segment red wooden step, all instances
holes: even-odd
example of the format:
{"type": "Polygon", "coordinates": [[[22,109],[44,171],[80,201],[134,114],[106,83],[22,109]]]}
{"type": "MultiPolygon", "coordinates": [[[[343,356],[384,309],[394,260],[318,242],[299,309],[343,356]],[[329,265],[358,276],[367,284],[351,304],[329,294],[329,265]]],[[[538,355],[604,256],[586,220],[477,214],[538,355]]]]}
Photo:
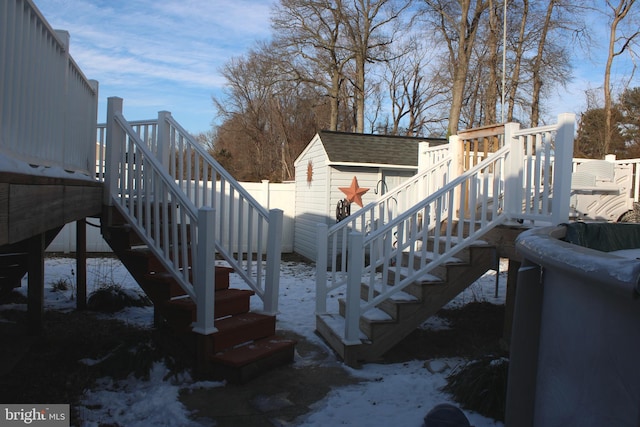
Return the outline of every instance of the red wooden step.
{"type": "MultiPolygon", "coordinates": [[[[214,313],[216,318],[220,318],[248,312],[250,308],[250,298],[255,292],[248,290],[226,289],[215,292],[214,313]]],[[[165,306],[165,310],[163,310],[168,318],[176,321],[181,326],[189,325],[196,320],[197,313],[195,302],[189,298],[170,300],[165,306]]]]}
{"type": "MultiPolygon", "coordinates": [[[[170,287],[169,292],[171,297],[175,297],[187,294],[175,281],[171,275],[165,271],[161,273],[154,273],[145,275],[145,280],[152,286],[155,282],[159,285],[164,284],[168,284],[170,287]]],[[[229,274],[234,271],[233,269],[228,267],[216,266],[215,271],[215,290],[217,291],[227,289],[229,288],[229,274]]],[[[190,279],[192,278],[190,274],[190,279]]]]}
{"type": "Polygon", "coordinates": [[[218,352],[248,342],[273,335],[275,332],[275,316],[270,316],[250,312],[216,320],[214,324],[218,331],[208,336],[211,342],[212,352],[218,352]]]}
{"type": "Polygon", "coordinates": [[[292,362],[294,359],[294,353],[296,342],[279,336],[274,335],[269,337],[258,340],[230,349],[216,353],[210,357],[213,367],[214,375],[224,378],[228,381],[232,382],[241,383],[249,380],[272,368],[292,362]]]}
{"type": "Polygon", "coordinates": [[[256,361],[264,357],[284,349],[292,350],[295,345],[295,341],[275,335],[270,337],[259,339],[230,349],[224,350],[214,354],[211,358],[211,360],[230,366],[238,367],[243,366],[256,361]]]}

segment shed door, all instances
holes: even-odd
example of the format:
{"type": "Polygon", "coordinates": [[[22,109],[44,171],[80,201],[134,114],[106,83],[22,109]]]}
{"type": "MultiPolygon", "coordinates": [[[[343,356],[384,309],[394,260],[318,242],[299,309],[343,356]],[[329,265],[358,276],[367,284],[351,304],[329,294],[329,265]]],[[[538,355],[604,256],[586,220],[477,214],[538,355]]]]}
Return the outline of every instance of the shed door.
{"type": "Polygon", "coordinates": [[[380,184],[381,188],[379,190],[380,194],[384,194],[385,192],[394,188],[401,184],[408,179],[415,175],[415,171],[399,170],[382,170],[382,183],[380,184]]]}

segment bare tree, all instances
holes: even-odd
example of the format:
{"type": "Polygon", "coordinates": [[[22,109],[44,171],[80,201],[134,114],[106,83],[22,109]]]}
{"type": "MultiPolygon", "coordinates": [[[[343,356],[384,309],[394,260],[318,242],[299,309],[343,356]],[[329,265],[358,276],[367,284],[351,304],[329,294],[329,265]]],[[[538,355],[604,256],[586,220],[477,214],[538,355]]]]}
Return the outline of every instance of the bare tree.
{"type": "Polygon", "coordinates": [[[329,99],[330,109],[329,130],[338,130],[341,104],[347,105],[347,100],[342,98],[342,89],[346,79],[345,67],[353,58],[353,52],[345,47],[343,18],[335,1],[329,0],[280,0],[279,4],[275,6],[272,21],[277,45],[283,48],[286,52],[281,58],[288,66],[290,74],[298,82],[311,84],[323,89],[329,99]]]}
{"type": "Polygon", "coordinates": [[[386,70],[384,78],[388,88],[392,121],[387,132],[396,135],[403,133],[409,136],[425,135],[428,123],[441,122],[439,107],[446,102],[447,85],[443,84],[442,79],[436,67],[430,66],[429,64],[437,63],[437,57],[432,50],[416,39],[410,41],[402,51],[411,51],[411,55],[401,55],[386,62],[386,70]],[[428,111],[431,115],[427,116],[428,111]]]}
{"type": "Polygon", "coordinates": [[[497,122],[496,107],[498,99],[499,73],[499,69],[498,52],[500,36],[502,32],[499,23],[501,4],[495,0],[489,0],[488,10],[489,12],[488,29],[487,46],[487,58],[485,62],[489,75],[486,84],[484,99],[484,124],[493,124],[497,122]]]}
{"type": "Polygon", "coordinates": [[[223,122],[217,129],[214,154],[226,163],[225,167],[230,167],[237,179],[258,180],[262,179],[279,180],[291,179],[293,173],[292,162],[318,129],[321,122],[323,110],[317,101],[319,97],[314,87],[300,84],[292,80],[288,75],[284,74],[276,50],[270,45],[260,45],[258,49],[251,51],[247,57],[234,58],[221,71],[227,82],[224,98],[214,98],[214,102],[223,122]]]}
{"type": "Polygon", "coordinates": [[[336,4],[341,16],[341,21],[346,30],[345,34],[348,41],[348,49],[352,52],[355,68],[352,83],[354,87],[356,122],[356,132],[362,133],[364,131],[366,87],[366,64],[380,61],[384,59],[383,52],[393,43],[395,33],[399,27],[392,27],[393,23],[398,25],[401,14],[410,7],[412,1],[382,0],[336,0],[336,4]]]}
{"type": "Polygon", "coordinates": [[[514,110],[516,103],[518,89],[520,84],[521,68],[526,42],[526,31],[528,22],[529,8],[529,0],[523,0],[521,9],[519,14],[520,18],[518,36],[512,43],[514,46],[514,55],[512,61],[513,67],[510,74],[510,83],[507,96],[508,110],[506,120],[508,123],[514,120],[514,110]]]}
{"type": "Polygon", "coordinates": [[[547,39],[551,26],[553,13],[558,1],[559,0],[549,0],[547,4],[546,12],[541,30],[538,36],[538,43],[536,55],[533,59],[531,65],[532,66],[531,70],[533,78],[533,88],[531,104],[531,125],[535,127],[539,124],[540,108],[540,96],[543,82],[541,70],[542,70],[545,59],[545,48],[547,39]]]}
{"type": "Polygon", "coordinates": [[[451,104],[449,116],[448,134],[456,134],[458,129],[470,62],[477,33],[482,17],[488,6],[488,0],[425,0],[427,11],[433,18],[433,22],[446,45],[449,57],[448,66],[452,77],[451,96],[451,104]]]}
{"type": "MultiPolygon", "coordinates": [[[[622,35],[618,32],[619,28],[629,13],[636,0],[620,0],[616,6],[609,0],[606,1],[607,6],[610,10],[611,18],[607,60],[605,68],[604,83],[604,103],[605,129],[610,130],[613,116],[611,88],[611,69],[614,58],[628,50],[640,33],[637,25],[628,32],[622,31],[622,35]]],[[[611,132],[605,132],[604,138],[604,152],[607,154],[611,144],[612,138],[611,132]]]]}

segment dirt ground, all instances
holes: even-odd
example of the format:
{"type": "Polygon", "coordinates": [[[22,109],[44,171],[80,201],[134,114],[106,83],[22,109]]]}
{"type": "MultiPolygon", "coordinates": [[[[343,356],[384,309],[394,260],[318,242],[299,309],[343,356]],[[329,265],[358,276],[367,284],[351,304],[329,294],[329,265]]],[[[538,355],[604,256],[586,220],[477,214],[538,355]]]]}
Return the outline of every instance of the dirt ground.
{"type": "MultiPolygon", "coordinates": [[[[0,403],[67,403],[76,408],[84,390],[90,388],[96,379],[105,376],[124,378],[132,371],[144,376],[153,362],[164,357],[158,347],[158,332],[136,328],[117,321],[99,319],[91,311],[63,313],[48,310],[45,314],[45,330],[40,336],[34,337],[26,335],[26,314],[22,311],[3,311],[6,321],[0,322],[0,339],[3,344],[0,354],[0,403]],[[78,362],[85,358],[97,359],[109,353],[114,353],[107,362],[89,367],[78,362]],[[130,351],[136,349],[134,356],[130,351]]],[[[201,420],[214,419],[217,426],[286,426],[299,416],[309,411],[310,405],[321,399],[334,387],[355,383],[359,380],[352,377],[326,346],[319,346],[289,332],[280,331],[298,340],[295,364],[275,369],[243,385],[228,384],[224,387],[186,392],[181,395],[181,401],[201,420]]],[[[394,363],[411,360],[425,360],[441,357],[476,357],[501,354],[499,342],[501,337],[504,307],[483,303],[472,303],[459,310],[441,310],[439,316],[449,320],[451,329],[441,331],[417,330],[385,355],[381,363],[394,363]]],[[[175,357],[168,361],[170,368],[178,372],[186,368],[188,361],[175,357]]],[[[72,426],[80,423],[77,413],[72,415],[72,426]]]]}

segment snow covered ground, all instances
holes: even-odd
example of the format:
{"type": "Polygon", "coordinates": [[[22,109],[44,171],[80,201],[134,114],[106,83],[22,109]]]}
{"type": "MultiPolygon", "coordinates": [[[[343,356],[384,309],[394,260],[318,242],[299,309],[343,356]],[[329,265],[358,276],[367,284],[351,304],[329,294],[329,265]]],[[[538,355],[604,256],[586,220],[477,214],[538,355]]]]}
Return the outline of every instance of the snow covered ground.
{"type": "MultiPolygon", "coordinates": [[[[438,403],[455,403],[450,396],[439,390],[446,382],[446,377],[462,360],[433,360],[430,365],[444,368],[441,372],[432,373],[424,367],[424,361],[382,365],[370,363],[358,370],[346,368],[351,374],[364,380],[361,384],[334,388],[324,399],[314,404],[312,411],[296,421],[299,426],[321,426],[342,425],[379,427],[393,425],[422,427],[424,415],[438,403]]],[[[166,380],[167,368],[161,364],[156,364],[147,382],[133,377],[120,381],[105,377],[99,381],[95,388],[86,392],[80,412],[86,426],[96,426],[100,423],[128,426],[202,426],[191,419],[189,412],[178,398],[179,392],[186,389],[224,387],[222,382],[195,382],[187,374],[166,380]]],[[[315,288],[315,268],[305,263],[282,262],[281,270],[279,329],[290,330],[321,346],[326,346],[314,332],[315,288]]],[[[137,285],[118,260],[111,258],[90,258],[88,262],[88,293],[105,284],[117,283],[126,288],[138,289],[137,285]]],[[[450,303],[448,307],[460,306],[473,301],[486,301],[497,304],[504,304],[506,277],[506,263],[501,265],[498,294],[495,298],[496,276],[492,270],[450,303]]],[[[50,289],[57,281],[75,282],[75,259],[47,258],[45,265],[45,286],[50,289]]],[[[145,327],[152,327],[153,310],[149,307],[127,309],[113,315],[122,321],[145,327]]],[[[46,309],[71,310],[75,309],[74,290],[62,291],[46,291],[46,309]]],[[[474,427],[502,426],[502,424],[472,412],[464,411],[474,427]]],[[[428,322],[424,327],[438,328],[446,326],[437,318],[428,322]]],[[[232,286],[243,287],[243,282],[239,277],[232,275],[232,286]]],[[[26,293],[26,282],[19,291],[26,293]]],[[[300,368],[305,367],[300,361],[296,361],[300,368]]]]}

